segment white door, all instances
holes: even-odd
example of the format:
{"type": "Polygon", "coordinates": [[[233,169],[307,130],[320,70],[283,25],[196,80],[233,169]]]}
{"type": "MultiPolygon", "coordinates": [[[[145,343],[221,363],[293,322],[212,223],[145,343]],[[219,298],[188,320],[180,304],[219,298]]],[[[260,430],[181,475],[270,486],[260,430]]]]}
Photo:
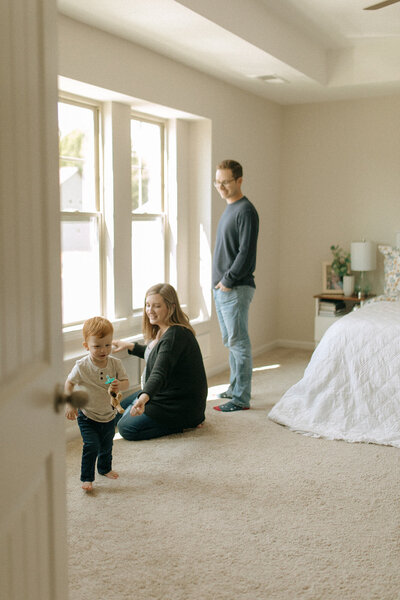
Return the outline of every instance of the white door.
{"type": "Polygon", "coordinates": [[[65,525],[64,417],[53,410],[54,387],[62,378],[62,364],[58,176],[57,112],[57,68],[56,9],[55,0],[1,0],[0,9],[0,354],[0,598],[6,600],[65,600],[67,596],[65,525]]]}

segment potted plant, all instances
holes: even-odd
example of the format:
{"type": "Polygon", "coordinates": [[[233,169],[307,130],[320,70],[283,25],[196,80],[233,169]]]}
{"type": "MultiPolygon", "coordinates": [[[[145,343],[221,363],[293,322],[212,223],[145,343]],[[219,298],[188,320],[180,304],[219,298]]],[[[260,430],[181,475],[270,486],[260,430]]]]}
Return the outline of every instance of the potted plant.
{"type": "Polygon", "coordinates": [[[333,255],[333,260],[331,266],[334,273],[340,278],[343,283],[343,291],[345,296],[352,296],[354,289],[354,276],[350,274],[350,267],[351,257],[350,253],[345,251],[337,245],[332,245],[330,249],[333,255]]]}

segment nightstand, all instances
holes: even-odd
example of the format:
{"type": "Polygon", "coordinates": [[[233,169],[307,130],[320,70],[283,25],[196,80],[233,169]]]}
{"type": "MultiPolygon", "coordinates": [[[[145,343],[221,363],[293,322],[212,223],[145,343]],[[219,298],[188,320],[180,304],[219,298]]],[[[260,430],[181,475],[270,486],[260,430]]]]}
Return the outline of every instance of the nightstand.
{"type": "Polygon", "coordinates": [[[315,346],[318,344],[326,330],[336,321],[353,310],[354,306],[359,305],[361,306],[366,300],[373,297],[375,295],[370,295],[361,299],[356,296],[345,296],[341,294],[320,294],[314,296],[315,302],[314,335],[315,346]],[[332,307],[332,310],[324,310],[324,304],[327,308],[332,307]],[[337,306],[339,310],[333,310],[337,306]]]}

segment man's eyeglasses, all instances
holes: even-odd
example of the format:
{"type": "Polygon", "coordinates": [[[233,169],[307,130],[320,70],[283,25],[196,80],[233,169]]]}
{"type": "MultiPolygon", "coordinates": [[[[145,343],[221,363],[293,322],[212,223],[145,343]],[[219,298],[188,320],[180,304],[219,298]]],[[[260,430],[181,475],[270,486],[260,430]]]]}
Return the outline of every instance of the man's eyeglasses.
{"type": "Polygon", "coordinates": [[[216,188],[221,187],[226,187],[232,182],[236,180],[238,178],[233,178],[229,180],[220,181],[222,182],[216,181],[214,181],[213,184],[216,188]]]}

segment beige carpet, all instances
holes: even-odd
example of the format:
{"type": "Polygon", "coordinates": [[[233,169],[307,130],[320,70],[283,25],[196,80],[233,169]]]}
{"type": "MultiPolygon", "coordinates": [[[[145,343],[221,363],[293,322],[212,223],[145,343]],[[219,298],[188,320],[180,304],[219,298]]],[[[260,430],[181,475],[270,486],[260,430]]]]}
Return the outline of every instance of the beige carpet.
{"type": "MultiPolygon", "coordinates": [[[[136,443],[118,439],[114,442],[114,467],[121,475],[116,482],[99,476],[92,496],[80,490],[79,475],[81,440],[74,440],[68,444],[67,470],[70,557],[69,562],[70,600],[300,600],[392,600],[400,598],[400,519],[400,450],[388,447],[321,440],[293,433],[267,419],[269,409],[289,386],[300,378],[310,356],[309,351],[278,349],[255,359],[252,410],[225,415],[212,410],[215,400],[209,401],[205,428],[157,440],[136,443]]],[[[227,383],[227,374],[209,381],[212,386],[227,383]]]]}

